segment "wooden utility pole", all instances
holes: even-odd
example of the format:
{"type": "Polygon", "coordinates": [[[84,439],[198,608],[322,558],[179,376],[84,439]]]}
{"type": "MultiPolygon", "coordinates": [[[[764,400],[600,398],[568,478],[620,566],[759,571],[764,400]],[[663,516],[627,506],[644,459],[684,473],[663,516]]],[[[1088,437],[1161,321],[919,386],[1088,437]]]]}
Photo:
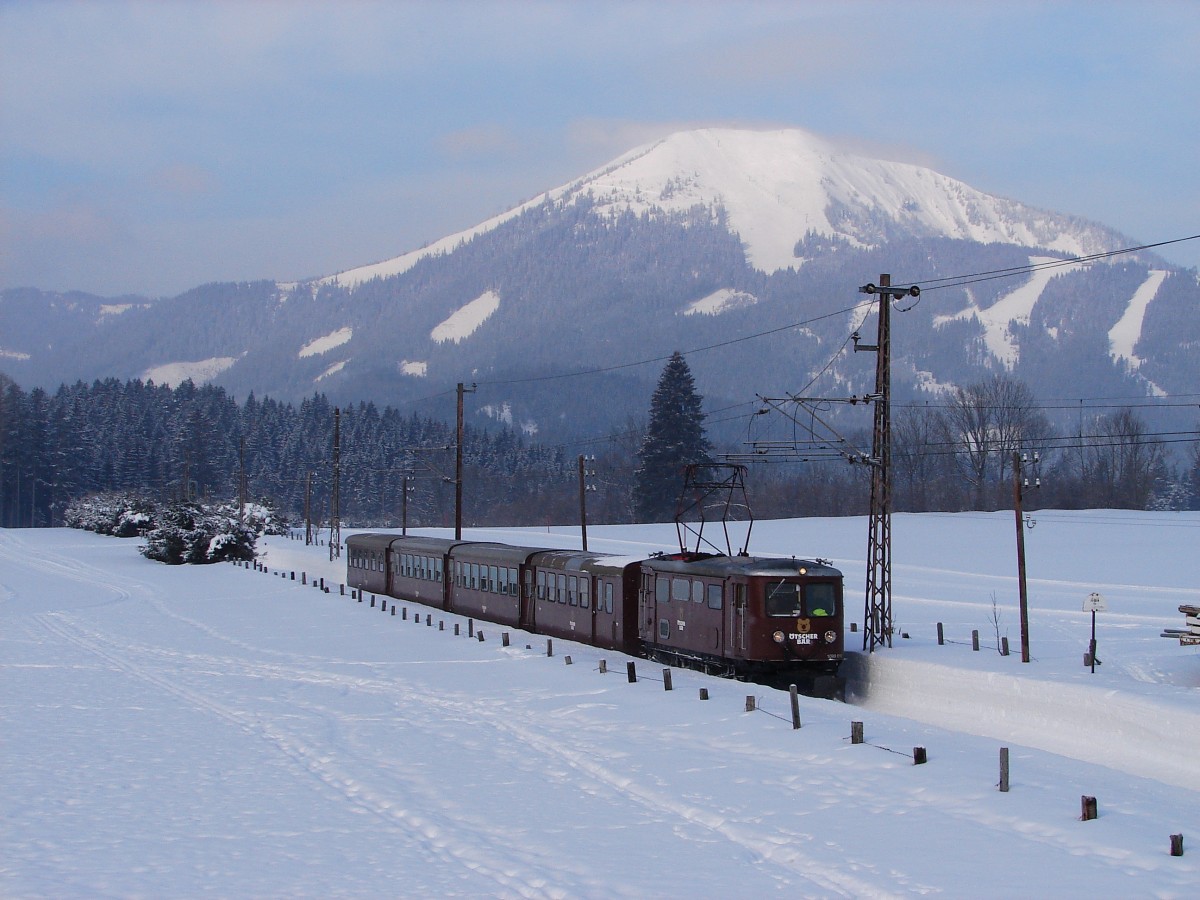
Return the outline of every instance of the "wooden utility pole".
{"type": "Polygon", "coordinates": [[[304,506],[304,513],[306,529],[305,541],[307,546],[313,544],[313,534],[311,508],[312,478],[313,472],[307,472],[305,497],[304,506]]]}
{"type": "Polygon", "coordinates": [[[586,483],[585,478],[586,474],[585,465],[586,460],[584,455],[578,455],[578,464],[579,500],[582,548],[586,552],[588,548],[587,539],[586,483]]]}
{"type": "Polygon", "coordinates": [[[244,453],[245,441],[243,435],[239,441],[239,521],[244,524],[245,520],[246,490],[246,482],[244,460],[244,453]]]}
{"type": "Polygon", "coordinates": [[[409,478],[406,474],[403,478],[402,493],[402,535],[406,537],[407,533],[408,505],[409,478]]]}
{"type": "Polygon", "coordinates": [[[331,508],[329,556],[331,562],[340,556],[340,408],[335,407],[334,416],[333,451],[332,457],[333,469],[331,497],[331,508]]]}
{"type": "Polygon", "coordinates": [[[1026,568],[1024,540],[1024,525],[1021,457],[1019,451],[1014,451],[1012,456],[1013,486],[1018,574],[1021,642],[1021,656],[1023,664],[1030,662],[1026,568]]]}
{"type": "Polygon", "coordinates": [[[464,383],[457,383],[456,448],[455,503],[455,540],[461,540],[462,530],[463,474],[464,410],[464,393],[473,393],[476,389],[474,384],[470,389],[465,388],[464,383]]]}

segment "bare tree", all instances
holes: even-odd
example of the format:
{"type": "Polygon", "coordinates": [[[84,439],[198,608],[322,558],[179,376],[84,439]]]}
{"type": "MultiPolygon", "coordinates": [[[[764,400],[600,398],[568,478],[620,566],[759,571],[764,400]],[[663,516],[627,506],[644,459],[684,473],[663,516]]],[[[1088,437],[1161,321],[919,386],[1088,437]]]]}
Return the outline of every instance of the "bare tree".
{"type": "Polygon", "coordinates": [[[944,469],[943,462],[945,457],[939,454],[941,434],[938,411],[926,406],[897,408],[892,424],[893,445],[892,456],[897,492],[896,507],[913,511],[927,511],[937,507],[939,499],[937,484],[944,469]]]}
{"type": "Polygon", "coordinates": [[[1161,446],[1148,441],[1143,420],[1128,407],[1114,414],[1098,418],[1092,433],[1086,441],[1084,482],[1088,487],[1092,506],[1147,509],[1156,481],[1166,473],[1165,455],[1161,446]]]}
{"type": "Polygon", "coordinates": [[[1032,392],[1024,383],[1004,374],[998,374],[980,383],[956,388],[941,416],[941,436],[951,450],[958,472],[971,486],[973,507],[987,509],[1002,493],[988,489],[1005,481],[1014,450],[1041,448],[1050,436],[1051,428],[1044,414],[1038,409],[1032,392]]]}

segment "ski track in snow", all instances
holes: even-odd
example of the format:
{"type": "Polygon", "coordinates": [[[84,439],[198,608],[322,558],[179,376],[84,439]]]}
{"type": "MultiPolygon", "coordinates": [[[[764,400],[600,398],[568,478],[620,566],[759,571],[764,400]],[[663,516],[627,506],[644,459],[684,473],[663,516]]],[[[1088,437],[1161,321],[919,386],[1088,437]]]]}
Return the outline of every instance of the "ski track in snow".
{"type": "MultiPolygon", "coordinates": [[[[94,631],[87,632],[61,614],[39,615],[39,623],[54,635],[94,655],[114,669],[122,671],[264,741],[289,761],[298,773],[316,780],[341,800],[412,836],[408,844],[423,854],[428,865],[462,865],[490,879],[512,895],[524,897],[556,896],[541,877],[531,881],[520,878],[520,868],[507,861],[514,849],[496,841],[504,838],[449,815],[436,819],[408,809],[391,796],[381,794],[337,762],[336,748],[316,746],[251,709],[239,709],[182,684],[189,674],[181,666],[200,664],[200,675],[220,673],[224,678],[234,674],[257,678],[272,678],[289,683],[299,681],[360,691],[394,694],[397,686],[367,679],[338,677],[306,670],[290,671],[277,667],[245,665],[241,661],[200,656],[185,659],[171,653],[162,661],[147,663],[145,657],[158,651],[113,643],[94,631]],[[156,670],[164,663],[170,677],[156,670]]],[[[428,810],[442,806],[435,797],[416,808],[428,810]]],[[[544,872],[555,861],[538,858],[536,870],[544,872]]],[[[330,713],[330,720],[337,720],[338,714],[330,713]]],[[[231,695],[221,692],[226,702],[231,695]]]]}

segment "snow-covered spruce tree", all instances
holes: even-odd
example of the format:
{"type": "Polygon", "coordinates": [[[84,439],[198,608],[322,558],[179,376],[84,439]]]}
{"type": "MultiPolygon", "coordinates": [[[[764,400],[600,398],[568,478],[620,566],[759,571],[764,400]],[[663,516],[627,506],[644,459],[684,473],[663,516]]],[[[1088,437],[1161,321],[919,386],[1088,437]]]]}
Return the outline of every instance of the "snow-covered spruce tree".
{"type": "Polygon", "coordinates": [[[199,504],[185,502],[164,507],[160,510],[158,527],[146,533],[146,544],[139,549],[147,558],[174,565],[187,563],[194,564],[214,563],[230,559],[249,560],[254,558],[257,534],[253,528],[243,524],[237,519],[236,514],[204,507],[199,504]]]}
{"type": "Polygon", "coordinates": [[[134,537],[153,527],[157,504],[149,498],[135,492],[103,492],[72,500],[63,513],[63,524],[67,527],[91,531],[101,534],[122,537],[134,537]]]}
{"type": "Polygon", "coordinates": [[[667,362],[651,400],[648,424],[644,440],[638,454],[640,464],[635,474],[635,513],[639,522],[667,521],[673,518],[682,484],[684,467],[689,464],[710,462],[711,445],[703,427],[702,397],[696,392],[693,376],[682,354],[676,351],[667,362]]]}

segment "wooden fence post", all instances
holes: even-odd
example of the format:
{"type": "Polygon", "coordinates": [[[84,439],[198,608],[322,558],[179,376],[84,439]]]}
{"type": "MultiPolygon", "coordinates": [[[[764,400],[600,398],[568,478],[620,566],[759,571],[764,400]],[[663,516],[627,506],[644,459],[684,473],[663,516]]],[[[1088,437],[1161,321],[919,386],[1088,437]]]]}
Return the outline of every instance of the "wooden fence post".
{"type": "Polygon", "coordinates": [[[1098,815],[1097,799],[1093,796],[1082,795],[1081,800],[1081,820],[1086,821],[1096,819],[1098,815]]]}
{"type": "Polygon", "coordinates": [[[635,664],[632,660],[627,663],[627,678],[629,683],[636,683],[637,680],[635,664]]]}
{"type": "Polygon", "coordinates": [[[600,674],[607,674],[607,664],[606,659],[599,659],[599,670],[600,674]]]}
{"type": "Polygon", "coordinates": [[[547,639],[546,646],[546,653],[547,657],[553,657],[553,646],[552,639],[547,639]]]}
{"type": "Polygon", "coordinates": [[[699,700],[705,701],[709,699],[709,693],[707,688],[701,687],[699,690],[699,700]]]}
{"type": "Polygon", "coordinates": [[[972,651],[979,651],[980,647],[979,630],[972,630],[972,651]]]}
{"type": "Polygon", "coordinates": [[[944,645],[944,636],[943,623],[938,621],[937,626],[937,642],[939,646],[944,645]]]}
{"type": "Polygon", "coordinates": [[[789,687],[793,730],[801,729],[801,721],[800,716],[797,685],[791,684],[789,687]]]}
{"type": "Polygon", "coordinates": [[[999,789],[1002,792],[1009,792],[1009,747],[1001,747],[999,753],[1000,774],[999,789]]]}
{"type": "Polygon", "coordinates": [[[863,722],[859,721],[851,721],[851,740],[852,744],[859,744],[864,743],[863,722]]]}
{"type": "Polygon", "coordinates": [[[502,647],[509,647],[510,643],[510,636],[508,632],[502,632],[502,647]]]}
{"type": "Polygon", "coordinates": [[[914,765],[924,765],[927,761],[927,755],[926,748],[918,746],[919,747],[914,747],[913,753],[914,761],[914,765]]]}
{"type": "Polygon", "coordinates": [[[572,659],[570,655],[568,655],[564,657],[565,665],[572,665],[572,659]]]}
{"type": "Polygon", "coordinates": [[[1183,857],[1183,833],[1176,834],[1170,835],[1170,856],[1183,857]]]}
{"type": "Polygon", "coordinates": [[[745,701],[745,711],[750,712],[755,711],[756,705],[755,697],[752,695],[747,695],[745,701]]]}
{"type": "Polygon", "coordinates": [[[672,673],[670,668],[663,668],[663,675],[664,691],[670,691],[673,689],[672,684],[672,673]]]}

